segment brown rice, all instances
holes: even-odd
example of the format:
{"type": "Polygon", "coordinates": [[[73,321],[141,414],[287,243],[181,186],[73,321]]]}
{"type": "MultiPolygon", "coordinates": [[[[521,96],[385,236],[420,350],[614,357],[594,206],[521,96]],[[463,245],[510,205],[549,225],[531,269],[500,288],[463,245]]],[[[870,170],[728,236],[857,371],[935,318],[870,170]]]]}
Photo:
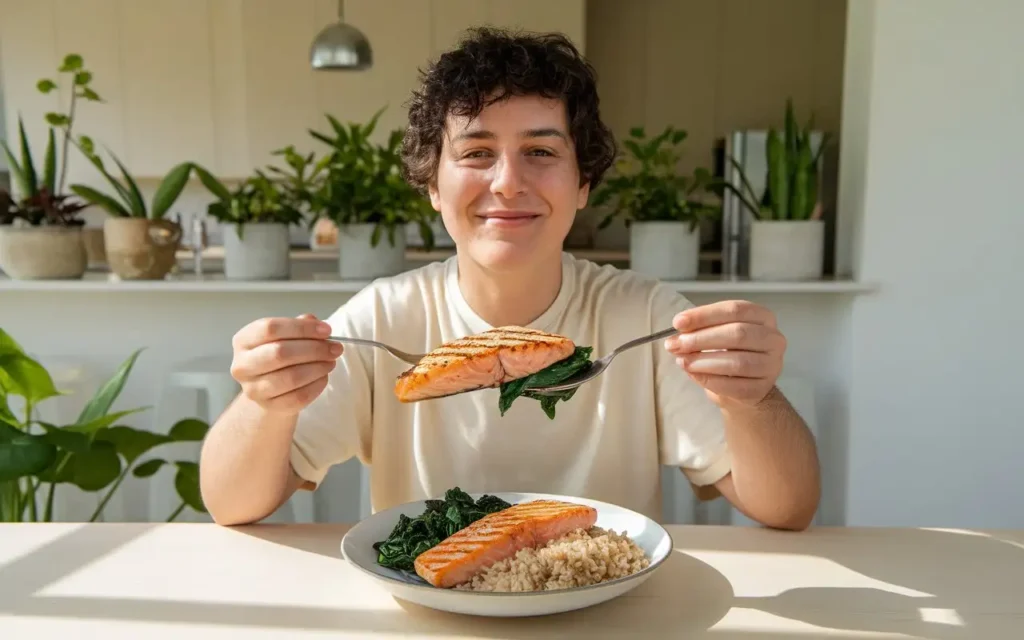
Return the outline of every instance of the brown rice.
{"type": "Polygon", "coordinates": [[[523,548],[512,558],[499,561],[478,573],[471,581],[458,585],[457,589],[476,591],[514,592],[552,590],[590,585],[634,574],[649,566],[649,560],[641,549],[628,537],[595,526],[586,531],[579,529],[549,543],[542,548],[523,548]]]}

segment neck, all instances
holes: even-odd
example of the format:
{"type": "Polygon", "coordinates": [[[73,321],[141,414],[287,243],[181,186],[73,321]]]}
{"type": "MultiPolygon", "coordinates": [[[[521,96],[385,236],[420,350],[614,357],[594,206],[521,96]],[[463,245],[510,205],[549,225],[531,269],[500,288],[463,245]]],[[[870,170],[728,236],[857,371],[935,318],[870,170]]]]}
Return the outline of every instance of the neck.
{"type": "Polygon", "coordinates": [[[562,277],[561,255],[556,255],[551,259],[535,262],[528,267],[511,271],[496,272],[485,268],[463,254],[458,254],[458,283],[463,296],[467,303],[485,322],[494,327],[510,325],[525,326],[536,320],[553,304],[560,290],[562,277]]]}

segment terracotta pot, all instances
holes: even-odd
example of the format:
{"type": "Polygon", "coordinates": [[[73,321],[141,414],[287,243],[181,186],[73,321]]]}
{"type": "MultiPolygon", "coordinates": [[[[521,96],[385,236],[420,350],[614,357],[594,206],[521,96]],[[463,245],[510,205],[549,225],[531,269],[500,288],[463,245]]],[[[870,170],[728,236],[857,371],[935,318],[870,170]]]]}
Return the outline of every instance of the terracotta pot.
{"type": "Polygon", "coordinates": [[[0,269],[12,279],[21,280],[56,279],[80,279],[86,271],[87,261],[81,227],[37,226],[18,226],[2,225],[0,229],[0,269]]]}
{"type": "Polygon", "coordinates": [[[163,280],[176,264],[176,253],[180,246],[182,232],[181,225],[169,220],[152,220],[140,218],[111,218],[104,220],[104,243],[107,262],[114,273],[120,278],[126,280],[163,280]]]}

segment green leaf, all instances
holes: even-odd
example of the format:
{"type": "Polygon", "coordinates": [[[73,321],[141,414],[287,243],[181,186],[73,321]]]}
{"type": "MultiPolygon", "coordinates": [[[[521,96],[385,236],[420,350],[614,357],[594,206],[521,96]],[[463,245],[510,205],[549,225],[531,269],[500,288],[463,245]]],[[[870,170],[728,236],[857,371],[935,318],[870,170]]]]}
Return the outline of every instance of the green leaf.
{"type": "Polygon", "coordinates": [[[132,464],[144,454],[156,447],[171,441],[168,436],[145,430],[120,425],[104,429],[97,433],[96,440],[112,443],[117,451],[125,460],[128,465],[132,464]]]}
{"type": "Polygon", "coordinates": [[[50,125],[54,127],[65,127],[70,123],[70,119],[67,115],[56,113],[47,113],[45,116],[45,121],[50,125]]]}
{"type": "Polygon", "coordinates": [[[0,386],[4,387],[8,395],[17,395],[22,397],[32,404],[37,404],[43,400],[64,394],[57,390],[51,377],[44,367],[36,361],[23,353],[8,351],[0,353],[0,386]]]}
{"type": "Polygon", "coordinates": [[[101,102],[104,100],[92,89],[87,87],[82,89],[80,95],[87,100],[95,102],[101,102]]]}
{"type": "Polygon", "coordinates": [[[175,488],[179,496],[188,506],[197,511],[205,514],[207,511],[202,500],[199,481],[199,475],[198,464],[194,462],[180,461],[176,462],[178,469],[175,479],[175,488]]]}
{"type": "Polygon", "coordinates": [[[176,442],[197,441],[201,441],[205,438],[209,428],[208,424],[201,420],[193,418],[187,418],[180,421],[173,425],[169,432],[169,439],[176,442]]]}
{"type": "Polygon", "coordinates": [[[89,421],[77,423],[68,427],[79,433],[95,436],[100,430],[105,429],[116,422],[122,417],[146,410],[146,408],[134,408],[136,409],[125,410],[99,416],[89,421]]]}
{"type": "Polygon", "coordinates": [[[84,62],[82,56],[78,54],[67,54],[63,60],[63,65],[58,69],[62,72],[71,72],[80,70],[83,66],[84,62]]]}
{"type": "Polygon", "coordinates": [[[128,186],[129,203],[133,214],[138,217],[146,217],[147,208],[142,194],[140,189],[128,170],[114,153],[108,149],[107,152],[117,165],[122,173],[125,182],[128,186]]]}
{"type": "Polygon", "coordinates": [[[115,217],[132,217],[130,212],[120,203],[113,198],[94,189],[85,185],[74,184],[69,187],[71,191],[88,202],[102,208],[115,217]]]}
{"type": "Polygon", "coordinates": [[[42,436],[19,433],[13,437],[0,437],[0,482],[15,480],[22,477],[36,475],[42,472],[50,466],[56,458],[57,452],[56,447],[42,436]]]}
{"type": "Polygon", "coordinates": [[[125,360],[114,374],[97,392],[83,409],[76,422],[80,425],[94,421],[107,414],[110,408],[122,390],[129,375],[135,363],[143,349],[138,349],[125,360]]]}
{"type": "Polygon", "coordinates": [[[62,428],[51,424],[39,422],[38,424],[43,427],[45,431],[44,438],[49,442],[60,449],[74,453],[84,453],[89,450],[91,443],[91,438],[87,434],[77,431],[62,428]]]}
{"type": "Polygon", "coordinates": [[[7,159],[9,170],[13,175],[15,185],[19,193],[23,197],[27,197],[33,195],[26,191],[30,186],[28,182],[28,178],[7,144],[5,140],[0,139],[0,146],[2,146],[4,153],[7,159]]]}
{"type": "Polygon", "coordinates": [[[151,215],[152,219],[162,219],[183,191],[188,181],[193,165],[189,162],[184,162],[171,169],[157,189],[153,197],[151,215]]]}
{"type": "Polygon", "coordinates": [[[48,140],[45,154],[44,165],[44,186],[51,195],[57,195],[56,192],[57,187],[56,180],[57,163],[55,133],[52,127],[48,131],[48,140]]]}
{"type": "Polygon", "coordinates": [[[55,82],[49,79],[43,79],[38,82],[36,86],[38,91],[46,95],[58,87],[55,82]]]}
{"type": "Polygon", "coordinates": [[[21,152],[21,169],[25,175],[25,185],[26,189],[22,196],[27,197],[35,194],[38,189],[37,175],[34,166],[34,162],[29,145],[28,137],[22,120],[19,116],[19,125],[21,152]]]}
{"type": "Polygon", "coordinates": [[[88,84],[91,80],[92,76],[91,72],[85,71],[80,71],[75,74],[74,79],[74,83],[79,86],[83,86],[88,84]]]}
{"type": "Polygon", "coordinates": [[[195,163],[192,163],[192,168],[199,177],[201,183],[219,200],[225,202],[232,200],[232,196],[230,192],[221,181],[205,168],[195,163]]]}
{"type": "Polygon", "coordinates": [[[87,452],[80,454],[72,454],[68,464],[70,477],[68,481],[85,491],[98,491],[108,486],[117,479],[122,470],[122,463],[116,449],[112,443],[103,441],[95,441],[87,452]]]}
{"type": "Polygon", "coordinates": [[[134,468],[132,472],[135,477],[142,478],[150,477],[157,473],[163,465],[167,464],[166,460],[158,459],[150,459],[134,468]]]}

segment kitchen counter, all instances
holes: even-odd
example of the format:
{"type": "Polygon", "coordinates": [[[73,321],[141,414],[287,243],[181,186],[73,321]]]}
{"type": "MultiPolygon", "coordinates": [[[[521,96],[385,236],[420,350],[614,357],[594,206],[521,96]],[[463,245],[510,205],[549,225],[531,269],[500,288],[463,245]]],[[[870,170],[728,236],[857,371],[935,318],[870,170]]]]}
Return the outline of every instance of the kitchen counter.
{"type": "Polygon", "coordinates": [[[689,638],[768,640],[819,638],[920,638],[981,640],[1018,638],[1024,619],[1024,531],[823,528],[797,534],[742,527],[668,527],[676,543],[675,553],[646,583],[617,600],[572,613],[525,619],[484,619],[448,614],[397,601],[340,557],[339,543],[348,527],[337,525],[262,525],[228,528],[207,524],[0,524],[0,636],[7,638],[85,638],[161,640],[167,638],[425,638],[689,638]]]}

